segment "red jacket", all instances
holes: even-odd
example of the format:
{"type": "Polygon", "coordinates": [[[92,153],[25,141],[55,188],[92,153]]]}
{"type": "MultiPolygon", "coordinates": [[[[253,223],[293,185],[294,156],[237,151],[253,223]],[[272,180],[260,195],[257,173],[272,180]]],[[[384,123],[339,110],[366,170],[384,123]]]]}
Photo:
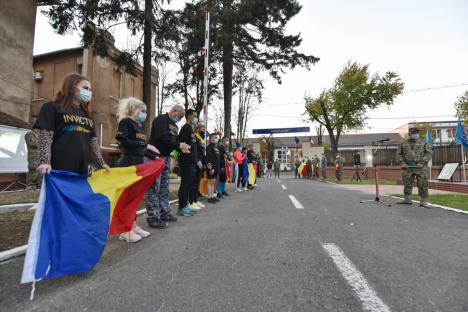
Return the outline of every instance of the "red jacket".
{"type": "Polygon", "coordinates": [[[234,160],[236,164],[242,164],[244,159],[244,157],[239,149],[236,149],[233,156],[234,156],[234,160]]]}

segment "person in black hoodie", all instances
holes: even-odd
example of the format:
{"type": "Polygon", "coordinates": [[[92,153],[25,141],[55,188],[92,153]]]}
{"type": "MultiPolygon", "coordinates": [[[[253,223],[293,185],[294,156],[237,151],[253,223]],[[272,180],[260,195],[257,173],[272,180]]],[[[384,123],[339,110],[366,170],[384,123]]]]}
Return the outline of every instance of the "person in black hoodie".
{"type": "Polygon", "coordinates": [[[197,143],[197,147],[198,161],[195,167],[195,174],[194,181],[191,191],[189,195],[189,208],[194,209],[200,209],[205,207],[205,205],[198,201],[199,193],[199,189],[200,183],[203,173],[206,168],[205,143],[204,139],[205,135],[205,125],[199,122],[198,124],[194,126],[194,135],[197,143]]]}
{"type": "Polygon", "coordinates": [[[216,187],[216,180],[218,176],[220,169],[220,159],[218,145],[218,137],[216,133],[214,133],[209,135],[210,143],[207,147],[206,153],[207,163],[208,187],[208,203],[215,203],[219,201],[214,194],[216,187]]]}
{"type": "MultiPolygon", "coordinates": [[[[146,118],[146,105],[140,100],[131,97],[120,100],[117,114],[119,121],[116,138],[119,142],[122,154],[118,162],[118,167],[125,167],[140,164],[144,162],[145,147],[156,153],[160,152],[153,146],[149,145],[147,147],[146,136],[141,125],[146,118]]],[[[147,237],[151,234],[136,224],[136,218],[131,231],[120,234],[119,239],[132,243],[140,241],[142,238],[147,237]]]]}
{"type": "Polygon", "coordinates": [[[164,160],[165,166],[160,175],[149,189],[145,195],[145,202],[147,213],[147,221],[150,227],[163,228],[167,227],[166,222],[176,222],[177,218],[172,215],[169,204],[169,171],[171,158],[170,153],[174,150],[179,150],[183,153],[190,153],[190,145],[179,142],[178,129],[177,124],[185,114],[184,108],[179,105],[175,105],[168,113],[157,116],[152,123],[150,137],[148,143],[160,151],[159,155],[147,148],[145,152],[145,161],[149,161],[159,157],[164,160]]]}
{"type": "Polygon", "coordinates": [[[187,207],[190,193],[191,193],[194,182],[195,174],[195,168],[198,162],[197,143],[193,131],[193,125],[198,123],[197,113],[192,109],[188,109],[185,115],[186,121],[179,134],[179,142],[190,145],[190,153],[182,154],[179,157],[179,164],[181,181],[178,193],[179,199],[179,208],[178,215],[183,216],[192,216],[197,212],[193,209],[187,207]]]}

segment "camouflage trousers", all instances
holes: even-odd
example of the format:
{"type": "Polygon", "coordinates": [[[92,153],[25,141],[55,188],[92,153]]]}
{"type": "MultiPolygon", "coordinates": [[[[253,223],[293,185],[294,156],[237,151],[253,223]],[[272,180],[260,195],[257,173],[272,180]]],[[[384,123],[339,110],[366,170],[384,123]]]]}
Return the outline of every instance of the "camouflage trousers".
{"type": "Polygon", "coordinates": [[[39,174],[36,169],[39,165],[32,167],[28,168],[30,172],[26,174],[26,189],[31,190],[36,190],[41,188],[42,180],[42,175],[39,174]]]}
{"type": "MultiPolygon", "coordinates": [[[[164,160],[165,164],[164,168],[160,175],[153,183],[146,193],[144,199],[147,212],[147,219],[153,219],[167,216],[171,213],[169,201],[169,179],[170,157],[161,157],[162,160],[164,160]]],[[[152,161],[145,157],[145,162],[152,161]]]]}
{"type": "Polygon", "coordinates": [[[422,198],[428,198],[428,176],[426,168],[418,169],[412,169],[408,169],[402,170],[402,178],[404,185],[404,195],[409,197],[412,193],[414,179],[416,178],[418,190],[418,195],[422,198]]]}
{"type": "Polygon", "coordinates": [[[343,180],[342,179],[343,174],[343,170],[336,170],[336,179],[339,181],[343,180]]]}

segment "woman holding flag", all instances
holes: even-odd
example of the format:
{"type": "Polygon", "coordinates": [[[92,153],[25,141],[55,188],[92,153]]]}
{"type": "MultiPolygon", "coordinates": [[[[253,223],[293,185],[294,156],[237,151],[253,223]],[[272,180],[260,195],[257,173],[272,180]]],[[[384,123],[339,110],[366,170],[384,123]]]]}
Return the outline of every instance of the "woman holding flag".
{"type": "Polygon", "coordinates": [[[94,123],[90,115],[89,106],[92,98],[91,83],[87,78],[75,73],[67,75],[62,83],[61,87],[57,93],[53,102],[49,102],[43,105],[33,127],[39,129],[39,152],[40,164],[37,169],[40,174],[49,174],[52,169],[69,171],[81,174],[88,174],[88,166],[89,160],[88,155],[91,154],[98,166],[107,170],[110,168],[105,162],[101,154],[95,131],[94,123]]]}
{"type": "MultiPolygon", "coordinates": [[[[146,111],[146,105],[141,101],[135,98],[131,97],[120,100],[117,114],[119,122],[116,138],[120,144],[122,155],[118,162],[118,167],[126,167],[144,163],[144,159],[145,147],[157,154],[160,152],[153,146],[146,143],[146,136],[143,131],[142,124],[145,120],[147,116],[146,111]]],[[[120,234],[119,239],[132,243],[140,241],[143,238],[147,237],[151,234],[136,224],[136,219],[131,230],[125,233],[120,234]]]]}

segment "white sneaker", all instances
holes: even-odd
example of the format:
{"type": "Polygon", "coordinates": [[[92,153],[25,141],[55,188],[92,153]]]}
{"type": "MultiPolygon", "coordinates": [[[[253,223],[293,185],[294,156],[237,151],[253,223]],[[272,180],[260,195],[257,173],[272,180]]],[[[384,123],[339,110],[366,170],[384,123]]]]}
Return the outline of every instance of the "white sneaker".
{"type": "Polygon", "coordinates": [[[136,225],[136,222],[132,231],[138,235],[143,238],[145,238],[151,235],[151,233],[142,229],[140,226],[136,225]]]}
{"type": "Polygon", "coordinates": [[[188,205],[187,208],[194,210],[201,210],[201,207],[194,202],[194,203],[188,205]]]}
{"type": "Polygon", "coordinates": [[[141,240],[141,236],[140,236],[137,234],[132,230],[131,231],[124,233],[120,234],[119,239],[122,240],[126,241],[128,243],[135,243],[141,240]]]}

